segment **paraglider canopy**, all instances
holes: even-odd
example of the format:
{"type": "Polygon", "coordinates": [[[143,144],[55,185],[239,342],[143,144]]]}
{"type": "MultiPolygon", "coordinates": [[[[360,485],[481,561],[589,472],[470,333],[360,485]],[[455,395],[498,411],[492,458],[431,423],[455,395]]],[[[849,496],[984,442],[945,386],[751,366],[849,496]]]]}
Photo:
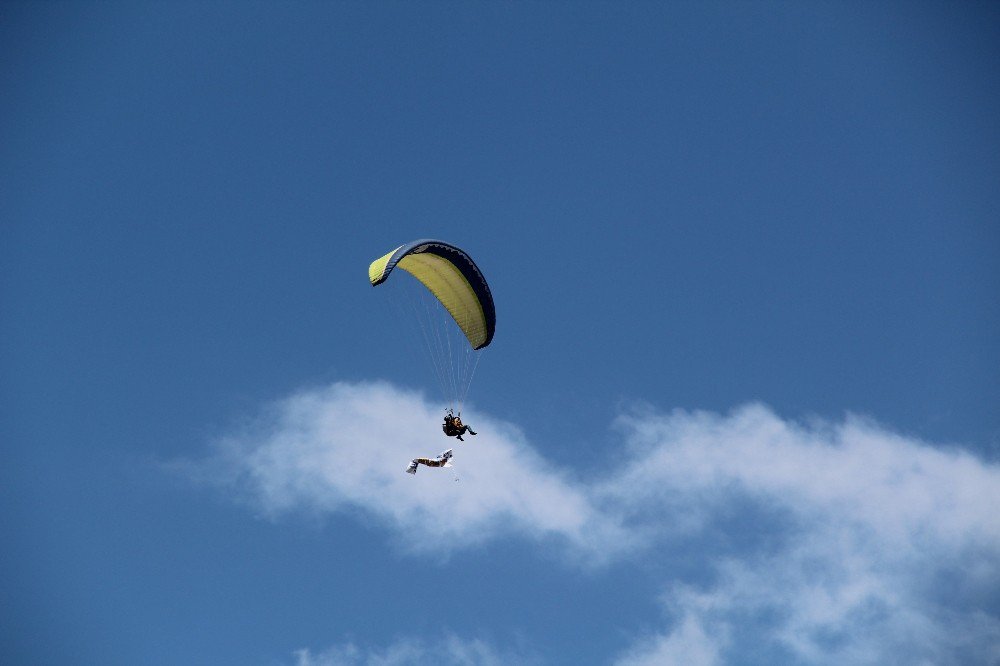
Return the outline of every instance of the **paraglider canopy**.
{"type": "Polygon", "coordinates": [[[422,239],[401,246],[372,262],[369,268],[369,278],[372,285],[377,286],[386,281],[397,266],[411,274],[429,290],[448,311],[475,351],[490,345],[495,331],[495,308],[489,287],[481,272],[469,255],[458,247],[439,240],[422,239]]]}

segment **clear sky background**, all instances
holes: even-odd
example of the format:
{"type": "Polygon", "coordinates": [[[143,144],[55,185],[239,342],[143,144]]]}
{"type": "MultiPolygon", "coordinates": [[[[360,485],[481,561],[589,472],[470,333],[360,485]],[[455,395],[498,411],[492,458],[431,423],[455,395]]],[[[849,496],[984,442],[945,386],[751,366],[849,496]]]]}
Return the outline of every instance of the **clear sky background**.
{"type": "Polygon", "coordinates": [[[0,12],[0,660],[6,664],[178,665],[539,664],[1000,664],[1000,7],[995,3],[860,2],[2,3],[0,12]],[[465,414],[480,434],[455,450],[460,482],[438,469],[403,474],[408,459],[446,449],[433,377],[407,349],[366,274],[368,262],[402,243],[430,236],[465,247],[489,279],[498,309],[497,337],[483,355],[465,414]]]}

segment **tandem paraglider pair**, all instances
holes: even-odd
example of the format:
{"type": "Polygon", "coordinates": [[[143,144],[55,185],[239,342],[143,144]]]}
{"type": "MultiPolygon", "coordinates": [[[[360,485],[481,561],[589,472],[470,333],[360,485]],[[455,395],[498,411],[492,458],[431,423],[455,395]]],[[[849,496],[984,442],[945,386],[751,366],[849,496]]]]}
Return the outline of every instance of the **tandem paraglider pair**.
{"type": "Polygon", "coordinates": [[[444,421],[442,428],[445,435],[451,437],[455,437],[460,441],[464,442],[462,435],[467,432],[474,437],[477,433],[472,430],[470,426],[463,424],[460,415],[457,416],[449,413],[444,416],[444,421]]]}

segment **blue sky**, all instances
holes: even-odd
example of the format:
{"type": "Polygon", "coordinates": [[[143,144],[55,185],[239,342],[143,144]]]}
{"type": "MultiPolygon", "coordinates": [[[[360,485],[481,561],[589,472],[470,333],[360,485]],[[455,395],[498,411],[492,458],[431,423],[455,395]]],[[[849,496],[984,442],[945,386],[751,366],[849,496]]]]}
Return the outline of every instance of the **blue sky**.
{"type": "Polygon", "coordinates": [[[0,494],[0,661],[16,664],[689,664],[1000,663],[1000,343],[1000,10],[995,3],[4,3],[0,8],[0,494]],[[461,483],[436,470],[404,475],[407,460],[446,448],[433,378],[407,348],[366,276],[368,262],[404,242],[439,237],[469,250],[491,283],[498,314],[496,339],[483,355],[465,414],[480,434],[455,450],[461,483]]]}

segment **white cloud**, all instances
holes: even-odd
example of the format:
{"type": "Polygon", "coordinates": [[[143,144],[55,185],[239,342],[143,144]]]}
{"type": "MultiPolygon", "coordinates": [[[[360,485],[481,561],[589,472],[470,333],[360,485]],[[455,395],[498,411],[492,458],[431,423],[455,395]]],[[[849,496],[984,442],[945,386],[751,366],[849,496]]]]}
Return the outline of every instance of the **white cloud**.
{"type": "Polygon", "coordinates": [[[888,432],[856,417],[836,426],[820,423],[806,426],[785,422],[761,406],[748,406],[728,416],[686,412],[624,420],[634,459],[620,475],[596,491],[632,513],[634,521],[660,534],[659,548],[675,548],[708,532],[728,530],[727,539],[699,545],[715,576],[702,586],[668,585],[663,604],[673,620],[669,630],[636,646],[621,663],[670,663],[675,654],[700,654],[686,663],[783,663],[835,664],[1000,663],[1000,620],[996,617],[1000,580],[1000,470],[958,450],[941,450],[888,432]],[[678,521],[668,517],[682,511],[688,518],[678,521]]]}
{"type": "MultiPolygon", "coordinates": [[[[841,424],[788,422],[758,404],[728,414],[648,411],[622,417],[618,424],[628,456],[621,468],[606,480],[588,485],[543,460],[516,427],[476,414],[479,436],[455,447],[460,483],[452,483],[449,471],[421,468],[415,478],[402,472],[410,457],[436,454],[446,440],[436,434],[441,415],[420,397],[385,384],[339,385],[302,393],[274,406],[267,417],[222,443],[216,467],[260,509],[273,515],[295,510],[334,512],[359,509],[377,518],[413,549],[456,548],[513,533],[562,543],[566,551],[588,561],[630,558],[637,563],[681,559],[698,562],[696,578],[664,575],[661,590],[664,611],[663,630],[642,636],[619,658],[622,664],[811,663],[1000,664],[1000,470],[963,451],[931,446],[851,416],[841,424]]],[[[325,661],[302,652],[303,666],[331,663],[394,663],[388,651],[374,661],[325,661]]]]}
{"type": "Polygon", "coordinates": [[[719,635],[711,636],[706,634],[707,627],[695,617],[685,616],[672,630],[669,635],[662,635],[649,639],[640,640],[626,655],[619,659],[619,663],[631,666],[659,666],[667,664],[680,664],[696,666],[708,666],[721,663],[718,649],[719,635]]]}
{"type": "Polygon", "coordinates": [[[265,416],[221,442],[213,466],[218,480],[232,485],[264,512],[273,515],[293,510],[331,513],[358,508],[383,521],[414,549],[446,549],[483,541],[506,531],[523,532],[536,538],[554,538],[581,550],[604,551],[608,542],[627,543],[626,535],[594,507],[590,499],[534,451],[515,427],[480,416],[472,426],[479,434],[463,443],[440,434],[441,414],[418,395],[383,384],[338,385],[302,392],[272,406],[265,416]],[[454,470],[421,467],[414,476],[402,473],[412,457],[432,457],[448,446],[455,449],[454,470]]]}
{"type": "Polygon", "coordinates": [[[436,640],[427,640],[420,638],[400,639],[383,648],[361,648],[352,643],[335,646],[314,655],[308,648],[295,651],[295,666],[505,666],[509,664],[527,664],[539,663],[535,657],[525,652],[516,652],[509,650],[500,650],[479,639],[466,640],[449,633],[436,640]]]}

